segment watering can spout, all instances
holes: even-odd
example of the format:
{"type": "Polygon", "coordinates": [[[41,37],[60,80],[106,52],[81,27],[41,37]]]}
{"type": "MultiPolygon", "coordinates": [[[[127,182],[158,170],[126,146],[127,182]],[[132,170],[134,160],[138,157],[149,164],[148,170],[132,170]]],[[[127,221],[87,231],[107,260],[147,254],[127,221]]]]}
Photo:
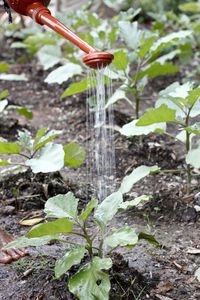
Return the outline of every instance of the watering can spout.
{"type": "Polygon", "coordinates": [[[97,50],[84,41],[74,33],[70,29],[60,22],[54,17],[52,16],[50,11],[47,7],[49,0],[33,1],[35,0],[7,0],[10,7],[18,13],[23,15],[30,16],[33,20],[41,25],[45,25],[61,35],[85,52],[87,54],[83,58],[84,63],[91,68],[96,69],[105,67],[111,63],[113,59],[113,55],[107,52],[97,50]]]}

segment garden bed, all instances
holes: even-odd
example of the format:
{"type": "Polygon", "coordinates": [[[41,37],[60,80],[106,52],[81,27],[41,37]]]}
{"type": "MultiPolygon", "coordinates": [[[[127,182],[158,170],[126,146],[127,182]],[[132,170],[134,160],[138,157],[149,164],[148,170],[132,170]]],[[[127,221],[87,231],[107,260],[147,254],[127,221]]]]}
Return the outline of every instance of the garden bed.
{"type": "MultiPolygon", "coordinates": [[[[199,245],[199,215],[194,208],[196,201],[194,195],[199,191],[195,189],[190,197],[185,197],[186,185],[184,178],[176,175],[170,176],[166,175],[152,175],[139,182],[134,188],[133,195],[146,194],[152,195],[152,200],[139,210],[133,209],[123,213],[112,222],[111,226],[127,223],[138,230],[145,229],[154,234],[162,247],[154,247],[141,242],[138,247],[127,250],[121,249],[115,254],[114,265],[111,271],[111,279],[112,287],[110,299],[191,300],[200,299],[200,285],[194,277],[195,270],[200,266],[199,245]]],[[[1,121],[0,136],[14,140],[18,129],[27,128],[34,133],[40,128],[45,126],[55,129],[62,129],[63,132],[58,141],[65,143],[72,141],[76,141],[85,146],[88,138],[85,134],[85,101],[85,96],[67,98],[65,102],[58,98],[66,86],[50,85],[44,84],[45,73],[34,61],[21,64],[12,63],[12,72],[18,74],[25,73],[28,78],[28,82],[15,82],[1,81],[1,88],[10,90],[11,95],[8,100],[15,105],[29,105],[34,115],[32,121],[27,121],[12,111],[1,121]]],[[[25,233],[27,229],[19,224],[20,220],[32,213],[42,215],[42,208],[47,198],[57,194],[72,191],[81,199],[81,203],[85,204],[87,200],[86,192],[87,188],[86,166],[74,170],[67,168],[60,173],[54,173],[50,175],[34,175],[30,172],[22,174],[8,176],[0,181],[0,205],[0,227],[17,236],[25,233]]],[[[53,278],[53,265],[63,247],[55,243],[50,245],[44,246],[39,250],[30,249],[30,257],[26,257],[15,263],[0,266],[0,299],[5,300],[52,299],[75,299],[66,289],[69,273],[58,281],[53,278]]],[[[153,165],[157,164],[163,168],[174,169],[183,165],[183,158],[181,150],[173,140],[153,134],[145,138],[142,145],[138,138],[128,140],[116,133],[115,137],[117,174],[116,185],[128,173],[134,168],[140,165],[153,165]]],[[[10,61],[19,55],[9,48],[9,41],[4,41],[0,43],[4,46],[0,55],[0,60],[10,61]]],[[[115,125],[122,125],[129,116],[127,112],[129,108],[125,107],[123,112],[121,107],[115,114],[115,125]]]]}

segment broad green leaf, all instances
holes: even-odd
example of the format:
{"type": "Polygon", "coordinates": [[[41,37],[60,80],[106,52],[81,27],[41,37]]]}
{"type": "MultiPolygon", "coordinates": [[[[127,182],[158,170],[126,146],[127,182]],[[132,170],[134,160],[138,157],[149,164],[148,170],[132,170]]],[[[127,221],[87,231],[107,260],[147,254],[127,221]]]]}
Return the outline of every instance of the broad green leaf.
{"type": "Polygon", "coordinates": [[[61,96],[61,100],[62,99],[64,98],[72,95],[81,93],[86,91],[91,87],[89,87],[87,79],[83,79],[82,81],[76,83],[76,82],[71,84],[63,93],[61,96]]]}
{"type": "Polygon", "coordinates": [[[176,112],[175,110],[168,107],[167,105],[163,104],[157,108],[153,108],[148,110],[139,120],[136,124],[138,126],[145,126],[157,123],[166,122],[177,122],[176,117],[176,112]]]}
{"type": "Polygon", "coordinates": [[[155,132],[164,133],[166,130],[166,123],[158,123],[145,126],[138,126],[135,124],[139,121],[137,120],[133,120],[133,121],[129,123],[124,125],[120,130],[120,133],[128,137],[134,136],[147,135],[153,132],[155,132]]]}
{"type": "Polygon", "coordinates": [[[140,46],[140,48],[138,52],[139,57],[143,59],[144,57],[145,59],[145,57],[149,51],[156,39],[156,36],[153,36],[148,39],[144,39],[144,40],[140,46]]]}
{"type": "Polygon", "coordinates": [[[47,145],[43,147],[37,157],[37,158],[30,159],[25,162],[26,166],[30,167],[34,173],[40,173],[38,172],[46,173],[53,172],[61,170],[64,165],[64,153],[63,146],[59,144],[54,144],[48,143],[47,145]]]}
{"type": "Polygon", "coordinates": [[[195,272],[195,276],[200,283],[200,268],[198,268],[195,272]]]}
{"type": "Polygon", "coordinates": [[[4,91],[0,92],[0,100],[2,100],[8,97],[10,94],[8,90],[2,90],[4,91]]]}
{"type": "Polygon", "coordinates": [[[141,30],[138,29],[138,23],[136,22],[130,23],[132,22],[123,21],[119,21],[120,34],[123,39],[128,47],[135,50],[138,48],[140,39],[141,37],[141,30]]]}
{"type": "Polygon", "coordinates": [[[128,57],[125,51],[126,50],[121,49],[117,51],[114,54],[114,59],[112,63],[112,67],[113,66],[118,70],[123,70],[125,71],[129,63],[128,57]]]}
{"type": "Polygon", "coordinates": [[[79,75],[82,73],[82,69],[80,65],[72,63],[67,63],[66,65],[59,67],[53,71],[46,77],[45,82],[50,84],[51,83],[56,83],[60,84],[66,81],[70,78],[71,78],[75,75],[79,75]]]}
{"type": "Polygon", "coordinates": [[[8,72],[10,68],[9,64],[8,64],[4,62],[0,62],[0,73],[7,73],[8,72]]]}
{"type": "Polygon", "coordinates": [[[117,89],[114,93],[108,100],[108,101],[105,106],[106,109],[111,105],[115,103],[120,100],[125,99],[129,101],[129,100],[126,96],[126,92],[122,90],[120,89],[121,88],[117,89]]]}
{"type": "Polygon", "coordinates": [[[2,74],[4,73],[0,74],[0,80],[11,81],[26,81],[28,80],[26,76],[25,75],[9,74],[2,74]]]}
{"type": "Polygon", "coordinates": [[[59,63],[62,57],[62,55],[60,47],[56,45],[46,45],[41,48],[40,49],[37,53],[37,54],[39,61],[45,70],[46,70],[52,67],[58,63],[59,63]]]}
{"type": "Polygon", "coordinates": [[[83,147],[76,143],[70,143],[68,144],[63,146],[63,147],[65,154],[64,161],[67,166],[73,168],[81,166],[83,164],[85,160],[86,154],[84,147],[83,147]]]}
{"type": "Polygon", "coordinates": [[[196,168],[200,168],[200,148],[196,148],[198,149],[194,149],[190,150],[186,156],[186,163],[191,165],[192,167],[196,168]]]}
{"type": "Polygon", "coordinates": [[[156,240],[154,236],[143,232],[140,232],[138,236],[138,239],[141,240],[145,240],[149,242],[151,244],[155,246],[160,246],[160,243],[156,240]]]}
{"type": "Polygon", "coordinates": [[[117,229],[113,229],[111,235],[107,236],[105,239],[105,243],[108,247],[113,248],[117,247],[118,246],[128,246],[126,245],[132,246],[136,245],[138,241],[138,237],[134,229],[133,229],[128,226],[124,226],[124,227],[117,229]]]}
{"type": "Polygon", "coordinates": [[[21,108],[17,108],[17,112],[21,115],[27,118],[28,119],[32,119],[33,117],[33,113],[25,107],[19,107],[21,108]]]}
{"type": "Polygon", "coordinates": [[[62,131],[55,130],[51,130],[49,131],[45,128],[41,128],[37,133],[36,137],[34,141],[34,150],[38,150],[40,149],[47,144],[56,138],[62,131]]]}
{"type": "Polygon", "coordinates": [[[7,160],[4,160],[0,159],[0,166],[6,166],[10,164],[11,163],[7,160]]]}
{"type": "MultiPolygon", "coordinates": [[[[137,182],[151,173],[151,172],[155,172],[159,170],[160,169],[156,166],[149,167],[147,166],[140,166],[138,167],[132,171],[130,175],[125,176],[123,180],[122,181],[119,191],[123,194],[129,193],[135,183],[137,182]]],[[[121,203],[120,204],[121,206],[121,203]]]]}
{"type": "Polygon", "coordinates": [[[169,34],[166,36],[162,37],[157,41],[154,44],[151,48],[151,54],[153,55],[159,52],[163,49],[167,47],[177,41],[181,39],[183,39],[187,37],[192,35],[192,31],[190,30],[182,30],[184,31],[174,32],[173,32],[169,34]]]}
{"type": "Polygon", "coordinates": [[[21,150],[19,146],[15,143],[4,142],[0,142],[0,154],[16,154],[20,153],[21,150]]]}
{"type": "Polygon", "coordinates": [[[3,112],[3,111],[8,104],[8,101],[6,100],[1,100],[0,103],[0,113],[3,112]]]}
{"type": "Polygon", "coordinates": [[[75,265],[79,264],[84,256],[86,250],[84,246],[75,246],[65,253],[61,258],[56,261],[55,266],[55,276],[57,279],[61,277],[64,274],[74,265],[75,265]]]}
{"type": "Polygon", "coordinates": [[[101,227],[104,227],[110,222],[117,212],[119,208],[119,207],[123,201],[122,193],[118,191],[118,192],[113,193],[107,197],[104,201],[97,206],[94,216],[94,218],[101,227]]]}
{"type": "Polygon", "coordinates": [[[146,195],[142,195],[140,196],[135,198],[134,200],[122,202],[119,208],[121,210],[123,210],[130,209],[130,208],[139,206],[139,205],[147,202],[148,200],[149,202],[150,196],[146,195]]]}
{"type": "Polygon", "coordinates": [[[36,247],[44,245],[48,243],[53,240],[57,240],[59,236],[57,235],[46,235],[48,236],[43,236],[39,238],[29,238],[25,236],[23,236],[19,238],[16,239],[5,246],[4,249],[8,249],[21,248],[25,247],[32,246],[36,247]]]}
{"type": "Polygon", "coordinates": [[[78,200],[71,192],[66,193],[68,194],[62,195],[58,195],[48,199],[46,203],[45,202],[45,207],[44,211],[47,215],[47,217],[58,218],[64,218],[64,217],[72,219],[76,218],[77,214],[77,210],[78,200]]]}
{"type": "Polygon", "coordinates": [[[200,12],[200,5],[199,1],[195,2],[192,2],[186,3],[179,5],[179,9],[184,12],[192,13],[197,14],[200,12]]]}
{"type": "Polygon", "coordinates": [[[74,223],[72,221],[65,218],[61,218],[54,221],[41,224],[36,226],[26,234],[26,237],[30,238],[39,237],[50,235],[52,235],[64,233],[69,233],[72,231],[74,223]]]}
{"type": "Polygon", "coordinates": [[[81,268],[75,275],[70,278],[68,286],[70,291],[80,300],[109,300],[109,293],[111,285],[110,284],[109,275],[101,270],[108,270],[112,267],[112,262],[110,258],[103,258],[95,257],[92,262],[81,268]]]}
{"type": "Polygon", "coordinates": [[[143,69],[137,74],[138,79],[142,79],[143,77],[147,76],[150,78],[155,78],[155,77],[164,75],[169,74],[173,74],[178,72],[179,70],[180,69],[176,66],[170,63],[161,64],[159,61],[157,61],[149,65],[144,69],[143,69]]]}

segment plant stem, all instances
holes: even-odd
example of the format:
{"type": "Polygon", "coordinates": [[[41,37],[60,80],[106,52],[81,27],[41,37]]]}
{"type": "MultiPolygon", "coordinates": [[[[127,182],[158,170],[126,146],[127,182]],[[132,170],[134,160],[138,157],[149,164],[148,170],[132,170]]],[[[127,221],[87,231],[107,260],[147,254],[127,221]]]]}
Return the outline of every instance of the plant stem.
{"type": "MultiPolygon", "coordinates": [[[[191,174],[191,168],[189,164],[188,163],[186,168],[187,174],[187,194],[190,194],[191,186],[192,175],[191,174]]],[[[190,148],[190,133],[186,131],[186,155],[189,152],[190,148]]]]}
{"type": "Polygon", "coordinates": [[[135,101],[135,111],[136,119],[139,119],[139,114],[140,104],[140,100],[139,93],[136,88],[135,101]]]}
{"type": "MultiPolygon", "coordinates": [[[[191,133],[189,133],[186,129],[189,125],[190,111],[191,113],[192,106],[188,111],[187,115],[186,116],[185,124],[186,136],[186,156],[190,150],[191,145],[190,144],[190,137],[191,133]]],[[[191,174],[191,168],[189,164],[186,165],[187,179],[187,192],[188,196],[190,194],[191,186],[192,175],[191,174]]]]}

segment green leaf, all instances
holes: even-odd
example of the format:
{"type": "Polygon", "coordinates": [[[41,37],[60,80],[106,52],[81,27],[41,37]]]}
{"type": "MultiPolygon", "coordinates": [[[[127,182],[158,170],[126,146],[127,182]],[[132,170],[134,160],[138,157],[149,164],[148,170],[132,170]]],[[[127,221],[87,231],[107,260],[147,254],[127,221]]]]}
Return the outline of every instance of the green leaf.
{"type": "Polygon", "coordinates": [[[86,220],[93,210],[93,209],[97,207],[98,203],[99,202],[95,199],[92,199],[87,205],[85,209],[81,214],[79,217],[79,220],[83,221],[86,220]]]}
{"type": "Polygon", "coordinates": [[[44,211],[47,215],[47,217],[58,218],[64,218],[64,217],[72,219],[76,218],[77,214],[77,209],[78,201],[73,194],[74,193],[68,192],[67,194],[63,195],[58,195],[54,197],[48,199],[45,205],[45,207],[44,211]]]}
{"type": "Polygon", "coordinates": [[[138,30],[138,23],[136,22],[130,23],[132,22],[123,21],[119,21],[118,25],[119,25],[120,30],[120,34],[123,39],[128,47],[135,50],[138,48],[140,39],[141,37],[141,30],[138,30]]]}
{"type": "Polygon", "coordinates": [[[37,133],[36,137],[34,141],[34,145],[33,148],[35,151],[40,149],[47,144],[56,138],[61,132],[62,131],[55,130],[51,130],[49,131],[45,128],[41,128],[37,133]]]}
{"type": "Polygon", "coordinates": [[[144,57],[145,59],[145,57],[149,51],[156,39],[156,36],[153,36],[148,39],[144,39],[144,40],[140,46],[140,50],[138,52],[139,57],[143,59],[144,57]]]}
{"type": "Polygon", "coordinates": [[[200,168],[200,148],[196,148],[198,149],[194,149],[190,150],[186,156],[186,163],[191,165],[192,167],[196,168],[200,168]]]}
{"type": "Polygon", "coordinates": [[[38,238],[30,238],[23,236],[7,244],[4,248],[5,249],[23,248],[24,247],[32,246],[36,247],[44,245],[50,242],[50,241],[58,239],[59,236],[57,235],[49,235],[38,238]]]}
{"type": "Polygon", "coordinates": [[[65,253],[61,258],[56,261],[55,266],[55,276],[57,279],[61,277],[64,274],[74,265],[75,265],[79,264],[84,256],[86,250],[84,246],[75,246],[65,253]]]}
{"type": "Polygon", "coordinates": [[[200,268],[198,268],[195,272],[195,276],[200,283],[200,268]]]}
{"type": "Polygon", "coordinates": [[[143,232],[140,232],[138,236],[138,239],[141,240],[141,239],[144,240],[148,241],[149,243],[155,246],[160,246],[160,243],[156,240],[154,236],[143,232]]]}
{"type": "Polygon", "coordinates": [[[162,37],[156,42],[154,44],[151,49],[151,55],[157,54],[159,52],[163,49],[169,46],[175,42],[185,38],[192,35],[192,31],[190,30],[182,30],[184,31],[174,32],[173,32],[169,34],[166,36],[162,37]]]}
{"type": "Polygon", "coordinates": [[[109,293],[111,285],[110,284],[109,275],[101,270],[107,270],[111,268],[112,262],[110,258],[103,258],[95,257],[92,262],[81,268],[75,275],[70,278],[68,287],[71,292],[80,300],[107,300],[109,299],[109,293]]]}
{"type": "Polygon", "coordinates": [[[76,143],[70,143],[68,144],[63,146],[63,147],[65,154],[64,161],[67,166],[73,168],[80,166],[84,163],[86,155],[85,149],[83,147],[76,143]]]}
{"type": "Polygon", "coordinates": [[[21,149],[20,148],[16,143],[0,142],[0,154],[16,154],[20,153],[21,149]]]}
{"type": "Polygon", "coordinates": [[[124,70],[124,71],[126,70],[129,63],[128,57],[125,51],[125,50],[122,49],[117,51],[114,54],[114,59],[112,63],[112,67],[113,66],[118,70],[124,70]]]}
{"type": "Polygon", "coordinates": [[[153,124],[146,126],[138,126],[136,125],[138,121],[139,120],[133,120],[133,121],[129,123],[124,125],[120,130],[120,133],[128,137],[134,136],[147,135],[153,132],[155,132],[164,133],[166,130],[166,123],[159,123],[153,124]]]}
{"type": "Polygon", "coordinates": [[[160,169],[156,166],[149,167],[147,166],[140,166],[133,170],[131,174],[124,177],[124,179],[123,179],[119,190],[122,194],[126,194],[126,193],[130,192],[130,191],[135,183],[137,182],[148,175],[152,172],[159,170],[160,169]]]}
{"type": "Polygon", "coordinates": [[[197,88],[192,90],[188,92],[187,100],[188,104],[192,106],[199,100],[200,96],[200,87],[197,88]]]}
{"type": "Polygon", "coordinates": [[[8,97],[10,94],[8,90],[3,90],[0,94],[0,100],[2,100],[8,97]]]}
{"type": "Polygon", "coordinates": [[[114,93],[108,100],[108,101],[105,106],[106,109],[111,105],[115,103],[120,100],[124,99],[129,101],[129,100],[126,96],[126,92],[119,88],[120,89],[117,89],[114,93]]]}
{"type": "Polygon", "coordinates": [[[53,172],[61,170],[64,165],[64,153],[63,146],[58,144],[53,144],[49,143],[41,149],[40,153],[38,154],[37,158],[30,159],[25,162],[26,166],[32,167],[31,168],[34,173],[40,173],[38,172],[46,173],[53,172]]]}
{"type": "Polygon", "coordinates": [[[132,246],[136,245],[138,241],[138,237],[134,229],[133,229],[128,226],[124,226],[124,227],[118,229],[114,229],[112,230],[112,234],[108,236],[105,238],[105,242],[108,247],[113,248],[120,246],[132,246]]]}
{"type": "Polygon", "coordinates": [[[163,104],[162,105],[156,108],[149,109],[139,120],[136,124],[138,126],[145,126],[157,123],[166,122],[177,122],[176,117],[176,112],[175,110],[168,107],[167,105],[163,104]]]}
{"type": "Polygon", "coordinates": [[[28,80],[26,76],[25,75],[9,74],[0,74],[0,80],[11,81],[26,81],[28,80]]]}
{"type": "Polygon", "coordinates": [[[0,62],[0,73],[7,73],[8,72],[10,68],[9,64],[8,64],[4,62],[0,62]]]}
{"type": "MultiPolygon", "coordinates": [[[[81,93],[86,91],[90,88],[92,87],[90,85],[89,87],[88,81],[87,79],[83,79],[82,81],[76,83],[72,83],[63,93],[61,96],[61,100],[62,99],[64,98],[72,95],[81,93]]],[[[94,85],[94,81],[92,81],[94,85]]]]}
{"type": "Polygon", "coordinates": [[[110,222],[117,212],[120,205],[123,201],[122,193],[118,191],[118,192],[113,193],[106,198],[105,199],[102,203],[99,204],[95,212],[94,217],[94,218],[98,224],[102,227],[104,227],[108,224],[109,220],[110,222]]]}
{"type": "Polygon", "coordinates": [[[21,108],[17,108],[17,112],[21,115],[27,118],[28,119],[32,119],[33,117],[33,113],[25,107],[19,107],[21,108]]]}
{"type": "Polygon", "coordinates": [[[36,145],[45,134],[47,132],[47,128],[42,128],[38,130],[36,136],[34,140],[34,145],[36,145]]]}
{"type": "Polygon", "coordinates": [[[37,54],[39,61],[45,70],[46,70],[52,67],[58,63],[59,63],[62,57],[62,55],[61,51],[60,46],[54,45],[46,45],[41,48],[40,49],[37,53],[37,54]]]}
{"type": "Polygon", "coordinates": [[[161,64],[159,61],[157,61],[149,65],[144,69],[143,69],[137,74],[138,79],[142,79],[143,77],[147,76],[150,78],[155,78],[155,77],[164,75],[169,74],[173,74],[178,72],[179,70],[180,69],[176,66],[170,63],[161,64]]]}
{"type": "Polygon", "coordinates": [[[32,144],[33,146],[32,139],[31,133],[27,130],[23,130],[25,131],[18,131],[18,143],[23,150],[25,149],[29,151],[29,153],[32,149],[32,144]]]}
{"type": "Polygon", "coordinates": [[[200,12],[200,4],[197,0],[197,2],[192,2],[186,3],[179,5],[179,9],[184,12],[192,13],[197,14],[200,12]]]}
{"type": "Polygon", "coordinates": [[[149,202],[150,196],[146,195],[142,195],[140,196],[135,198],[134,200],[122,202],[119,208],[121,210],[123,210],[130,209],[130,208],[139,206],[139,205],[147,202],[148,200],[149,202]]]}
{"type": "Polygon", "coordinates": [[[60,84],[66,81],[70,78],[71,78],[75,75],[79,75],[82,73],[82,69],[80,65],[71,63],[67,63],[66,65],[59,67],[50,73],[45,80],[45,82],[50,84],[51,83],[56,83],[60,84]]]}
{"type": "Polygon", "coordinates": [[[0,159],[0,166],[6,166],[10,164],[11,163],[7,160],[4,160],[0,159]]]}
{"type": "Polygon", "coordinates": [[[74,223],[72,221],[65,218],[61,218],[54,221],[41,224],[40,224],[36,226],[26,234],[26,237],[31,238],[38,237],[42,237],[47,235],[51,235],[65,233],[69,233],[72,231],[74,223]]]}
{"type": "Polygon", "coordinates": [[[1,100],[0,103],[0,113],[3,112],[3,111],[6,107],[8,105],[8,101],[6,100],[1,100]]]}

